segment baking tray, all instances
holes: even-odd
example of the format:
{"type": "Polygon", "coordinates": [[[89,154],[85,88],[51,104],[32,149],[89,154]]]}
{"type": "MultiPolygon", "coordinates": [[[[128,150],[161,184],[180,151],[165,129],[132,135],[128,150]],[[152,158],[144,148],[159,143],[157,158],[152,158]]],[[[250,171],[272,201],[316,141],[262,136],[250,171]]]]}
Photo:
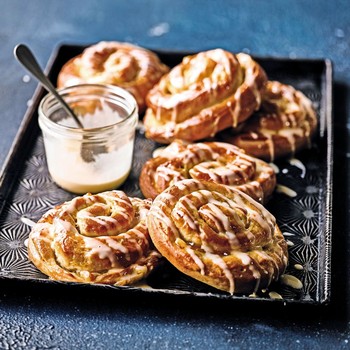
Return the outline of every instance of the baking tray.
{"type": "MultiPolygon", "coordinates": [[[[296,154],[293,160],[287,159],[274,162],[278,169],[277,183],[295,191],[296,196],[291,197],[284,192],[275,192],[267,207],[276,217],[278,223],[288,243],[290,259],[286,273],[299,279],[303,285],[303,289],[297,289],[278,282],[274,283],[269,289],[253,297],[245,295],[233,295],[217,290],[183,275],[166,262],[154,271],[143,284],[125,287],[93,285],[92,288],[112,288],[125,291],[137,291],[141,293],[158,293],[169,296],[176,295],[186,295],[196,298],[214,298],[230,300],[318,304],[330,302],[331,272],[332,183],[333,158],[332,105],[332,63],[328,60],[283,59],[254,57],[265,69],[271,81],[275,79],[291,85],[304,92],[313,102],[319,118],[319,131],[313,141],[311,148],[296,154]],[[270,290],[278,293],[283,299],[271,299],[269,295],[270,290]]],[[[32,99],[32,103],[26,113],[0,175],[0,279],[23,280],[35,282],[73,284],[64,282],[54,282],[41,273],[27,258],[26,240],[30,231],[29,220],[36,221],[50,208],[75,196],[55,185],[48,172],[41,132],[39,128],[37,111],[39,103],[46,92],[39,86],[32,99]]],[[[141,127],[137,132],[132,172],[122,188],[129,196],[142,196],[138,184],[138,177],[143,164],[159,145],[145,138],[141,127]]],[[[67,60],[81,52],[85,46],[75,45],[60,45],[52,55],[46,69],[51,80],[55,82],[60,69],[67,60]]],[[[160,57],[162,61],[170,66],[176,65],[188,52],[173,52],[155,51],[160,57]]]]}

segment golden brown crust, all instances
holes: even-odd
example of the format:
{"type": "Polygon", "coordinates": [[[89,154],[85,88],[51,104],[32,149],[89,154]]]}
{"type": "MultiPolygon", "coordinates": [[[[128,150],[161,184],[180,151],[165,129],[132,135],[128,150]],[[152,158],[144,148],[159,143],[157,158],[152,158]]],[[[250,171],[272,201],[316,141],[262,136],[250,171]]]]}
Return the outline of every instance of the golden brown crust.
{"type": "Polygon", "coordinates": [[[145,115],[144,122],[147,137],[161,143],[169,143],[176,139],[180,139],[188,141],[194,141],[213,136],[218,132],[229,127],[235,127],[249,117],[260,106],[261,94],[267,80],[264,70],[248,55],[241,53],[236,55],[221,49],[216,49],[185,57],[182,63],[172,69],[168,74],[164,75],[147,96],[147,102],[148,108],[145,115]]]}
{"type": "Polygon", "coordinates": [[[62,68],[58,76],[57,84],[59,88],[84,83],[92,83],[117,85],[129,91],[135,98],[141,111],[145,110],[145,98],[150,89],[158,82],[162,75],[168,71],[168,67],[161,62],[156,54],[150,51],[140,47],[126,43],[116,42],[100,42],[85,49],[83,53],[69,60],[62,68]]]}
{"type": "Polygon", "coordinates": [[[64,203],[47,212],[32,229],[28,243],[28,254],[30,259],[43,273],[56,280],[79,282],[124,285],[133,283],[147,276],[159,262],[160,254],[153,248],[145,220],[151,205],[150,201],[127,197],[122,191],[109,191],[95,195],[87,194],[64,203]]]}
{"type": "Polygon", "coordinates": [[[235,187],[251,196],[256,200],[266,203],[275,188],[276,182],[275,172],[272,167],[263,161],[246,155],[244,151],[230,144],[218,142],[207,142],[190,144],[177,140],[158,153],[158,156],[147,161],[142,168],[139,181],[141,190],[145,197],[154,198],[164,190],[177,181],[185,179],[191,178],[201,181],[209,181],[235,187]]]}
{"type": "Polygon", "coordinates": [[[270,161],[283,156],[292,156],[296,152],[310,145],[311,139],[317,129],[317,117],[311,102],[302,92],[295,89],[291,85],[286,85],[276,81],[268,81],[260,110],[245,122],[238,134],[232,130],[225,131],[218,137],[223,141],[231,143],[243,149],[249,154],[256,157],[270,161]]]}
{"type": "Polygon", "coordinates": [[[152,240],[159,251],[166,258],[179,270],[187,275],[221,290],[233,293],[251,293],[268,286],[273,281],[277,280],[284,271],[288,261],[288,254],[287,245],[280,230],[277,225],[275,219],[264,207],[247,195],[235,189],[226,186],[208,182],[201,182],[194,180],[184,180],[176,183],[160,194],[153,203],[147,219],[147,223],[152,240]]]}

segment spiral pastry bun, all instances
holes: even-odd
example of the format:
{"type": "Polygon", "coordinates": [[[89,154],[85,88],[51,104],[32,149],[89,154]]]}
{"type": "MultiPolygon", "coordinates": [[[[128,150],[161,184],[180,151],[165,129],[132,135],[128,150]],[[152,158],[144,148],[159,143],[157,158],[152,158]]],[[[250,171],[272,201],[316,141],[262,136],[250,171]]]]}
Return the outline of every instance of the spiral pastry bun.
{"type": "Polygon", "coordinates": [[[296,152],[309,146],[313,135],[317,129],[317,117],[311,101],[301,92],[288,85],[275,81],[268,81],[260,110],[245,122],[238,134],[232,129],[231,133],[225,131],[220,139],[224,141],[229,142],[243,149],[250,155],[269,161],[285,156],[293,156],[296,152]]]}
{"type": "Polygon", "coordinates": [[[177,181],[191,178],[196,180],[213,182],[235,187],[249,195],[256,200],[265,203],[273,192],[276,184],[276,180],[275,173],[272,167],[263,161],[246,155],[244,151],[228,143],[216,142],[207,142],[190,144],[177,140],[172,143],[162,150],[158,152],[158,156],[147,161],[142,168],[140,176],[140,187],[145,197],[154,198],[164,190],[177,181]]]}
{"type": "Polygon", "coordinates": [[[161,62],[156,54],[143,48],[127,43],[102,41],[85,49],[83,53],[71,59],[64,65],[59,73],[57,83],[58,87],[64,87],[83,83],[106,84],[116,85],[129,91],[135,98],[141,111],[145,110],[145,98],[150,89],[158,82],[162,75],[168,71],[168,67],[161,62]]]}
{"type": "Polygon", "coordinates": [[[216,288],[231,293],[251,293],[268,286],[284,272],[288,261],[287,245],[274,217],[263,206],[241,191],[220,184],[190,180],[184,180],[176,183],[163,192],[155,199],[147,218],[147,222],[152,240],[157,248],[164,257],[180,271],[189,276],[216,288]]]}
{"type": "Polygon", "coordinates": [[[216,49],[185,57],[182,62],[165,75],[161,79],[150,92],[147,97],[148,108],[145,115],[144,122],[147,137],[161,143],[169,143],[176,139],[194,141],[213,136],[218,132],[229,127],[235,127],[246,119],[256,110],[260,107],[261,95],[267,80],[264,70],[249,55],[241,53],[236,55],[221,49],[216,49]]]}
{"type": "Polygon", "coordinates": [[[28,243],[28,254],[31,261],[45,274],[55,280],[92,283],[127,285],[146,277],[158,263],[161,255],[153,248],[145,220],[151,205],[150,201],[127,197],[123,191],[109,191],[95,195],[87,194],[64,203],[47,212],[32,229],[28,243]]]}

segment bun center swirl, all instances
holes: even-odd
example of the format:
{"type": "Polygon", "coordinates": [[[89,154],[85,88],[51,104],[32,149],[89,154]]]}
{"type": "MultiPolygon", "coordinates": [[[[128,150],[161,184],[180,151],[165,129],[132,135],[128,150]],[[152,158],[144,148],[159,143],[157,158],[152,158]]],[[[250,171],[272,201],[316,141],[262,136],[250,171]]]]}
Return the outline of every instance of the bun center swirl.
{"type": "Polygon", "coordinates": [[[155,72],[157,67],[153,67],[153,63],[149,56],[150,53],[135,46],[111,43],[103,42],[86,49],[80,59],[80,73],[82,78],[87,79],[91,82],[104,82],[117,85],[123,83],[134,82],[136,79],[141,78],[154,71],[155,72]]]}
{"type": "Polygon", "coordinates": [[[217,98],[224,99],[233,94],[242,83],[244,76],[242,69],[235,55],[231,54],[226,54],[222,49],[217,49],[206,52],[202,52],[193,56],[188,56],[184,58],[181,64],[175,67],[166,75],[161,78],[159,85],[159,90],[157,94],[149,96],[151,103],[157,105],[156,118],[171,121],[177,123],[181,122],[198,113],[204,108],[209,107],[217,102],[217,98]],[[187,103],[190,99],[191,103],[187,103]],[[168,110],[172,110],[171,114],[168,110]]]}
{"type": "Polygon", "coordinates": [[[81,63],[84,68],[82,76],[85,77],[90,77],[108,73],[113,79],[114,83],[126,82],[131,81],[137,76],[140,70],[138,63],[133,56],[129,54],[126,50],[120,49],[116,50],[116,48],[106,46],[101,48],[87,49],[81,59],[81,63]]]}
{"type": "Polygon", "coordinates": [[[90,202],[86,201],[81,204],[76,202],[81,201],[81,198],[73,201],[72,205],[73,211],[66,213],[76,218],[77,226],[79,229],[80,234],[87,236],[94,237],[102,235],[112,236],[123,232],[132,226],[135,216],[135,210],[130,200],[123,192],[119,191],[120,192],[112,192],[108,195],[98,196],[93,197],[90,202]]]}
{"type": "Polygon", "coordinates": [[[98,195],[79,197],[72,202],[53,222],[54,227],[59,233],[53,240],[53,245],[55,249],[57,258],[61,265],[67,269],[83,268],[90,271],[96,271],[125,266],[137,260],[148,247],[146,229],[144,222],[138,223],[140,216],[140,202],[136,201],[134,206],[129,198],[121,190],[98,195]]]}
{"type": "Polygon", "coordinates": [[[236,186],[240,185],[245,184],[251,180],[254,176],[256,169],[256,164],[250,159],[245,159],[242,157],[235,157],[218,157],[216,161],[212,161],[204,162],[200,164],[194,166],[189,172],[193,179],[211,181],[232,186],[236,186]]]}
{"type": "Polygon", "coordinates": [[[172,217],[176,226],[179,231],[180,238],[202,250],[203,252],[216,253],[227,255],[231,254],[236,250],[246,251],[257,245],[262,245],[271,238],[276,223],[274,217],[269,214],[267,219],[260,210],[251,210],[247,205],[248,201],[244,198],[237,195],[232,199],[226,197],[218,192],[213,192],[206,190],[198,190],[180,198],[176,204],[172,212],[172,217]],[[259,239],[250,232],[256,230],[260,230],[264,232],[264,236],[259,236],[259,239]]]}
{"type": "Polygon", "coordinates": [[[234,55],[228,56],[223,55],[223,51],[219,49],[203,53],[199,53],[198,55],[185,57],[181,65],[174,68],[162,82],[165,91],[166,91],[170,94],[182,93],[184,90],[199,91],[203,89],[214,89],[226,84],[229,83],[226,94],[229,95],[242,81],[242,73],[239,69],[239,63],[234,55]]]}

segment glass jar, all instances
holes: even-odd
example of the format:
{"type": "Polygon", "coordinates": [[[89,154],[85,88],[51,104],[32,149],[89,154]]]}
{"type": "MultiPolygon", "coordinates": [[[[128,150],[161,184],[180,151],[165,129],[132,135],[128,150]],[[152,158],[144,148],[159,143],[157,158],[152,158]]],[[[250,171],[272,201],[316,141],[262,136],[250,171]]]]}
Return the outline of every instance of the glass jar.
{"type": "Polygon", "coordinates": [[[67,114],[53,95],[49,94],[44,97],[39,106],[39,124],[43,134],[44,143],[49,172],[55,182],[64,189],[74,193],[81,194],[89,192],[94,193],[117,188],[126,180],[131,169],[133,154],[135,131],[138,120],[138,111],[137,104],[133,96],[122,88],[109,85],[83,84],[57,90],[70,106],[83,124],[84,129],[79,128],[73,118],[67,114]]]}

